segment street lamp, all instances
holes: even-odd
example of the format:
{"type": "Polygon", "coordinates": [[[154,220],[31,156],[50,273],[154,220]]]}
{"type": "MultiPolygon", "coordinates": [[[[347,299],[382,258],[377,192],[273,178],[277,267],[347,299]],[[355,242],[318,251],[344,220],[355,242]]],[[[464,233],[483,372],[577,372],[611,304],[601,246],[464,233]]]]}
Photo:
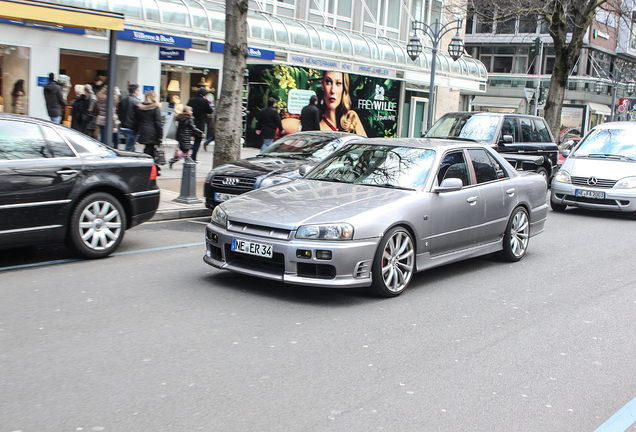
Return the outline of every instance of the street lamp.
{"type": "Polygon", "coordinates": [[[427,129],[431,128],[433,116],[433,108],[436,65],[436,58],[439,44],[443,36],[451,31],[456,31],[456,35],[452,39],[448,47],[449,54],[455,62],[464,54],[464,44],[459,34],[463,21],[461,18],[450,22],[440,27],[439,19],[432,26],[420,21],[413,21],[412,28],[414,32],[407,45],[407,52],[411,60],[415,61],[422,52],[423,48],[421,41],[417,33],[418,30],[430,38],[432,45],[432,58],[430,74],[429,97],[427,117],[427,129]]]}
{"type": "Polygon", "coordinates": [[[636,89],[636,82],[632,80],[627,84],[627,86],[626,90],[629,96],[631,96],[634,92],[636,89]]]}

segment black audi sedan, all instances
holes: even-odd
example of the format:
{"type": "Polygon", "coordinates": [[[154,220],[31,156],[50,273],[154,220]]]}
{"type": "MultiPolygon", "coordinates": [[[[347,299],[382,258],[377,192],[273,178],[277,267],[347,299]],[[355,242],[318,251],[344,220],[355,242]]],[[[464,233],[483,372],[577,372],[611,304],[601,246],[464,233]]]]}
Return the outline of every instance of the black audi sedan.
{"type": "Polygon", "coordinates": [[[87,258],[100,258],[110,255],[121,242],[126,230],[152,218],[159,205],[160,191],[156,183],[157,170],[153,159],[148,155],[112,149],[79,132],[51,122],[24,116],[0,114],[0,249],[65,241],[74,251],[87,258]]]}
{"type": "Polygon", "coordinates": [[[296,178],[300,177],[299,170],[300,166],[305,165],[314,166],[345,144],[353,140],[366,138],[359,135],[333,131],[308,131],[288,135],[277,140],[256,156],[238,160],[214,168],[208,173],[204,186],[204,192],[206,207],[212,209],[221,203],[248,191],[291,181],[296,178]]]}

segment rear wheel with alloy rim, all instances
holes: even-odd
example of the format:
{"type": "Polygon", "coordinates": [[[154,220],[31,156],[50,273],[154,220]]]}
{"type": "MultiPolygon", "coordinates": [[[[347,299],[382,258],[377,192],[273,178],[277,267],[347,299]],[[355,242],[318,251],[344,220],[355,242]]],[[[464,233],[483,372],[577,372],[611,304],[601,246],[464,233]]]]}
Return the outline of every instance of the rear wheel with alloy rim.
{"type": "Polygon", "coordinates": [[[374,259],[372,273],[372,283],[371,290],[378,295],[385,297],[393,297],[401,294],[408,285],[412,277],[415,266],[415,250],[413,240],[409,232],[405,229],[401,227],[394,227],[384,235],[376,252],[374,259]]]}
{"type": "Polygon", "coordinates": [[[99,192],[90,195],[81,200],[72,213],[69,239],[72,247],[81,255],[89,259],[105,257],[112,253],[122,241],[126,227],[126,218],[124,209],[118,200],[108,193],[99,192]]]}
{"type": "Polygon", "coordinates": [[[519,261],[526,253],[529,241],[529,236],[530,224],[527,211],[522,207],[518,207],[513,212],[508,222],[503,240],[503,249],[499,255],[505,260],[511,262],[519,261]]]}

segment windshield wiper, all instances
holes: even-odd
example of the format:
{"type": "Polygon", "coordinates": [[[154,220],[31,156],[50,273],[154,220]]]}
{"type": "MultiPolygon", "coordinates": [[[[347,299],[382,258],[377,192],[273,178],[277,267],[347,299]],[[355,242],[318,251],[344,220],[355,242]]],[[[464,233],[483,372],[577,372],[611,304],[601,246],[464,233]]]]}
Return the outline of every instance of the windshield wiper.
{"type": "Polygon", "coordinates": [[[462,137],[452,136],[448,136],[444,137],[438,136],[430,137],[426,136],[425,138],[443,139],[452,140],[462,141],[479,142],[479,140],[471,138],[462,137]]]}
{"type": "Polygon", "coordinates": [[[588,154],[588,157],[605,158],[613,159],[617,159],[619,160],[623,158],[624,158],[624,156],[609,154],[605,153],[603,154],[597,153],[599,154],[588,154]]]}

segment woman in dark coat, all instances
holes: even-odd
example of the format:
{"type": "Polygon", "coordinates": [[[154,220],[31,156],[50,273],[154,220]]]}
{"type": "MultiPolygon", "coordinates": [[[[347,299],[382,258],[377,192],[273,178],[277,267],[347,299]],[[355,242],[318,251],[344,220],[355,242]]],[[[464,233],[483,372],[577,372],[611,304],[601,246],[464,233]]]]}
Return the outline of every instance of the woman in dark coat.
{"type": "Polygon", "coordinates": [[[137,104],[134,108],[135,126],[135,130],[139,135],[138,142],[144,146],[144,152],[156,159],[156,149],[161,143],[163,136],[163,123],[156,93],[153,91],[148,91],[145,95],[144,102],[137,104]]]}

